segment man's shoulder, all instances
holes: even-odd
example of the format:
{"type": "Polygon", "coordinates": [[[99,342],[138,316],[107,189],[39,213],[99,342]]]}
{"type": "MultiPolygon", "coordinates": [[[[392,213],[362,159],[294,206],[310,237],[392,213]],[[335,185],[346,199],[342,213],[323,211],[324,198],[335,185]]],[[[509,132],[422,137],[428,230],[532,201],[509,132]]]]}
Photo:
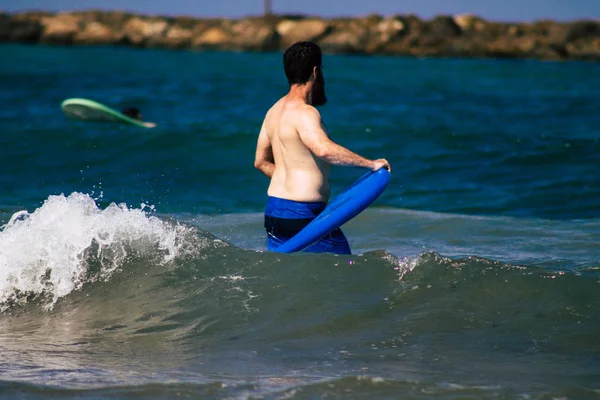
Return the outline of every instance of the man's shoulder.
{"type": "Polygon", "coordinates": [[[266,114],[266,116],[270,116],[269,115],[274,113],[277,110],[281,108],[282,99],[280,99],[280,100],[273,104],[268,110],[266,114]]]}
{"type": "Polygon", "coordinates": [[[273,120],[285,119],[289,123],[298,123],[300,124],[313,123],[321,120],[320,112],[312,105],[301,102],[292,102],[288,101],[284,98],[282,98],[272,106],[267,112],[265,116],[265,122],[268,123],[273,120]]]}
{"type": "Polygon", "coordinates": [[[309,104],[302,104],[297,108],[297,112],[300,117],[303,118],[317,119],[321,119],[321,116],[319,111],[313,106],[309,104]]]}

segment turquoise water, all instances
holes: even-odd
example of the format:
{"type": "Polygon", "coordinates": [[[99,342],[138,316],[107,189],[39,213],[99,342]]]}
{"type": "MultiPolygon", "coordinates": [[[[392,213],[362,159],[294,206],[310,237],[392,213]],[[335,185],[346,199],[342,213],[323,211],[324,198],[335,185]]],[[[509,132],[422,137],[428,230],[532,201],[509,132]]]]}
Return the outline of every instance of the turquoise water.
{"type": "MultiPolygon", "coordinates": [[[[600,394],[600,294],[600,217],[599,129],[600,123],[600,66],[590,63],[326,56],[323,62],[329,103],[321,111],[334,140],[370,158],[386,157],[394,167],[390,185],[374,205],[344,227],[355,256],[267,253],[262,218],[268,180],[253,168],[254,144],[265,112],[286,90],[280,54],[187,52],[103,47],[77,48],[1,45],[5,61],[0,64],[0,248],[0,398],[156,398],[191,397],[222,398],[483,398],[498,399],[597,398],[600,394]],[[70,97],[90,98],[116,108],[133,105],[159,127],[149,130],[127,126],[78,122],[64,118],[59,103],[70,97]]],[[[351,168],[332,169],[332,194],[339,193],[365,171],[351,168]]]]}

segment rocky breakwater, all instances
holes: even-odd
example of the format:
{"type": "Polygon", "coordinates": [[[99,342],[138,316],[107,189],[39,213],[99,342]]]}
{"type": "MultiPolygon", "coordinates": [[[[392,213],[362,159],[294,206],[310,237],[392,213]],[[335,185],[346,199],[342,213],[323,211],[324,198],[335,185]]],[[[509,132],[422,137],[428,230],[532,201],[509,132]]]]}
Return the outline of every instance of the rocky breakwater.
{"type": "Polygon", "coordinates": [[[329,53],[374,54],[453,57],[529,58],[552,60],[600,60],[600,21],[586,20],[561,23],[547,20],[530,23],[518,23],[490,22],[473,15],[439,16],[426,21],[413,15],[397,15],[385,17],[377,15],[363,17],[326,19],[306,16],[285,16],[251,17],[236,19],[212,19],[204,18],[147,16],[115,11],[56,12],[30,12],[14,14],[0,13],[0,41],[70,45],[126,45],[130,46],[209,50],[278,51],[299,40],[313,40],[329,53]]]}

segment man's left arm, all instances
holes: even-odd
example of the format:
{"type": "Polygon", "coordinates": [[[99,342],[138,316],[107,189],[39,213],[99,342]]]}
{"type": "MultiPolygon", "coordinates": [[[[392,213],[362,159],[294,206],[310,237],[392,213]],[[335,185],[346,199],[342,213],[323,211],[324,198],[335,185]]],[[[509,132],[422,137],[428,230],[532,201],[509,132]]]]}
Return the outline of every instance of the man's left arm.
{"type": "Polygon", "coordinates": [[[254,166],[269,178],[271,178],[275,169],[274,159],[273,154],[271,143],[266,131],[264,122],[258,137],[255,157],[254,166]]]}

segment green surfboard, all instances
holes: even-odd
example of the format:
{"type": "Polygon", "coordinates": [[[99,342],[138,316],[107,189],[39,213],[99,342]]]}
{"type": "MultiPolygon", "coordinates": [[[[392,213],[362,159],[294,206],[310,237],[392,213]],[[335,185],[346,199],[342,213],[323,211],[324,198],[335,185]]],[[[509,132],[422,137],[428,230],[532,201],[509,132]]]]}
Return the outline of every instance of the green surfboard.
{"type": "Polygon", "coordinates": [[[61,109],[67,117],[78,120],[94,122],[108,122],[134,125],[145,128],[150,128],[154,126],[154,124],[137,120],[107,106],[92,100],[80,98],[72,98],[64,100],[61,104],[61,109]]]}

